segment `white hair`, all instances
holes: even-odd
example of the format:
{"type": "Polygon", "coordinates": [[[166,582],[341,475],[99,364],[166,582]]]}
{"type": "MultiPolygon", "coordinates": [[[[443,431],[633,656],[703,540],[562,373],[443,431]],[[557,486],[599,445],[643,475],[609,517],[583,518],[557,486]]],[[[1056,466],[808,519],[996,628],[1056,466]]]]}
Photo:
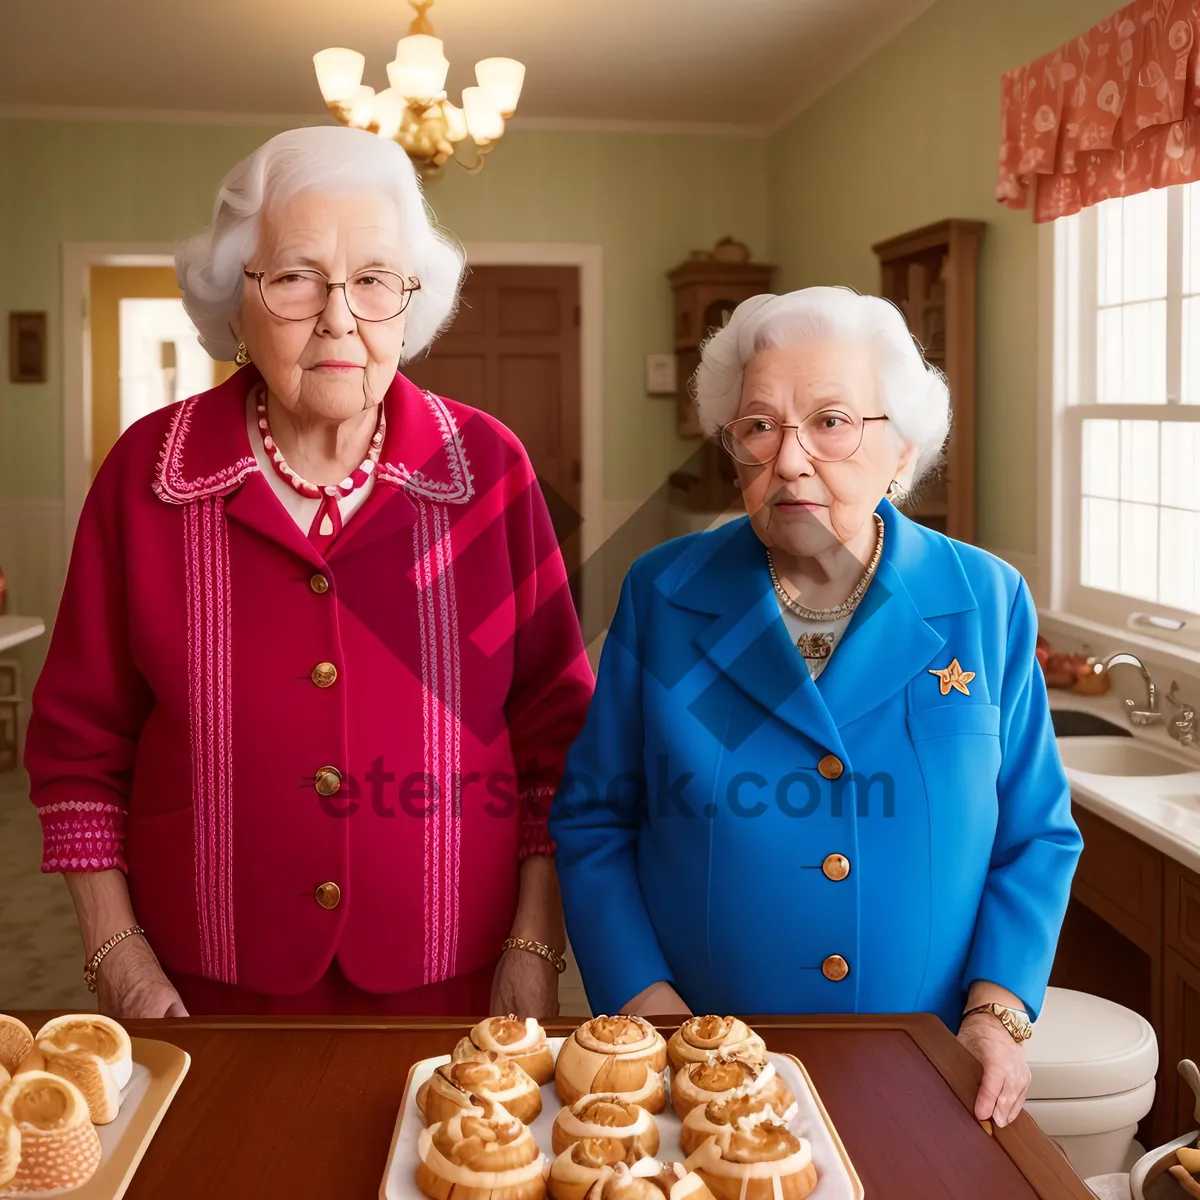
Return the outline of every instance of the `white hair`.
{"type": "Polygon", "coordinates": [[[717,435],[722,425],[734,418],[740,403],[744,370],[760,350],[814,340],[832,339],[859,342],[871,355],[883,410],[900,439],[914,446],[913,459],[900,482],[911,488],[939,464],[950,421],[949,391],[943,374],[926,362],[899,309],[887,300],[839,287],[812,287],[781,295],[759,295],[739,304],[725,327],[712,335],[703,345],[700,364],[693,379],[693,393],[701,427],[710,438],[717,435]]]}
{"type": "Polygon", "coordinates": [[[406,313],[404,357],[407,361],[425,349],[453,316],[465,262],[461,247],[436,225],[409,159],[398,143],[363,130],[337,126],[296,128],[271,138],[232,169],[221,183],[214,205],[211,228],[181,243],[174,258],[185,309],[198,330],[201,345],[218,361],[233,360],[239,343],[231,328],[241,307],[245,266],[257,248],[260,216],[264,209],[306,190],[335,194],[382,191],[396,203],[407,253],[406,273],[418,276],[422,287],[412,294],[406,313]]]}

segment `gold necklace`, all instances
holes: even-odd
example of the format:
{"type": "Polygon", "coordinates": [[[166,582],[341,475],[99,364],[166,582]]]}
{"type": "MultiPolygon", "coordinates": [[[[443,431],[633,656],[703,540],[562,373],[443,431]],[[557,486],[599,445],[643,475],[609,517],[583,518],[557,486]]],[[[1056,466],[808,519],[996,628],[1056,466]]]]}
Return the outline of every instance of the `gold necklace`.
{"type": "Polygon", "coordinates": [[[804,620],[824,622],[836,621],[852,612],[858,605],[881,559],[885,527],[882,519],[878,514],[874,514],[878,535],[874,553],[863,575],[853,591],[841,604],[829,609],[812,609],[804,606],[787,594],[776,572],[770,550],[767,551],[768,566],[773,586],[777,594],[788,610],[804,620]]]}

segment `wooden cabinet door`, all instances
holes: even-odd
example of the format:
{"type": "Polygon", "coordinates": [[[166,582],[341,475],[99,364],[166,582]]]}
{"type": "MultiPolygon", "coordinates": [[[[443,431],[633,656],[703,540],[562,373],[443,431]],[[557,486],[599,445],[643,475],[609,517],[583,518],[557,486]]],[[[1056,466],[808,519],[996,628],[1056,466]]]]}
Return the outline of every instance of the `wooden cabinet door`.
{"type": "Polygon", "coordinates": [[[403,373],[418,386],[492,414],[510,428],[522,442],[543,487],[570,575],[579,567],[581,506],[579,273],[577,267],[483,266],[472,269],[463,286],[459,310],[450,328],[435,341],[428,355],[402,367],[403,373]]]}
{"type": "Polygon", "coordinates": [[[1174,950],[1167,948],[1164,954],[1164,1026],[1160,1043],[1161,1069],[1158,1088],[1163,1092],[1155,1111],[1161,1115],[1156,1131],[1160,1144],[1197,1128],[1195,1117],[1196,1098],[1191,1089],[1178,1075],[1177,1063],[1186,1057],[1200,1063],[1200,968],[1190,963],[1174,950]]]}

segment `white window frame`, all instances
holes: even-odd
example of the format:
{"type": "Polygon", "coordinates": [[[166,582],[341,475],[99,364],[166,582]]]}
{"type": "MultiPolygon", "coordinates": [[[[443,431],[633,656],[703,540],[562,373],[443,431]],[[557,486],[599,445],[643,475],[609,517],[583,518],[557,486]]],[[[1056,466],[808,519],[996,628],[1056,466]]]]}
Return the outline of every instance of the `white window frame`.
{"type": "MultiPolygon", "coordinates": [[[[1095,208],[1084,210],[1075,221],[1057,221],[1039,226],[1039,430],[1038,569],[1035,596],[1044,615],[1088,635],[1117,634],[1124,644],[1143,645],[1177,655],[1191,666],[1200,662],[1200,615],[1138,598],[1087,587],[1081,581],[1080,543],[1082,519],[1082,429],[1087,418],[1200,423],[1200,404],[1182,404],[1181,363],[1183,280],[1182,253],[1169,253],[1167,287],[1167,405],[1081,402],[1081,398],[1095,396],[1095,329],[1097,257],[1097,217],[1095,208]],[[1130,625],[1134,613],[1186,621],[1186,630],[1179,635],[1162,632],[1143,622],[1130,625]]],[[[1168,189],[1168,246],[1182,248],[1184,210],[1182,188],[1168,189]]]]}

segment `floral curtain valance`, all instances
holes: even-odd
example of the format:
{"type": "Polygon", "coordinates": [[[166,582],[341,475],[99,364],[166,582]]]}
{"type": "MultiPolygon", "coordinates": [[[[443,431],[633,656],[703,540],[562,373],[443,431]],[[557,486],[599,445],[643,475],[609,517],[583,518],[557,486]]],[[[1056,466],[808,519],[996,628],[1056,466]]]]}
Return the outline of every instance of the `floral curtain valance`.
{"type": "Polygon", "coordinates": [[[1200,0],[1136,0],[1063,47],[1002,77],[1001,132],[997,200],[1012,208],[1026,208],[1032,192],[1034,222],[1046,222],[1109,199],[1200,178],[1200,62],[1196,59],[1200,32],[1200,0]]]}

